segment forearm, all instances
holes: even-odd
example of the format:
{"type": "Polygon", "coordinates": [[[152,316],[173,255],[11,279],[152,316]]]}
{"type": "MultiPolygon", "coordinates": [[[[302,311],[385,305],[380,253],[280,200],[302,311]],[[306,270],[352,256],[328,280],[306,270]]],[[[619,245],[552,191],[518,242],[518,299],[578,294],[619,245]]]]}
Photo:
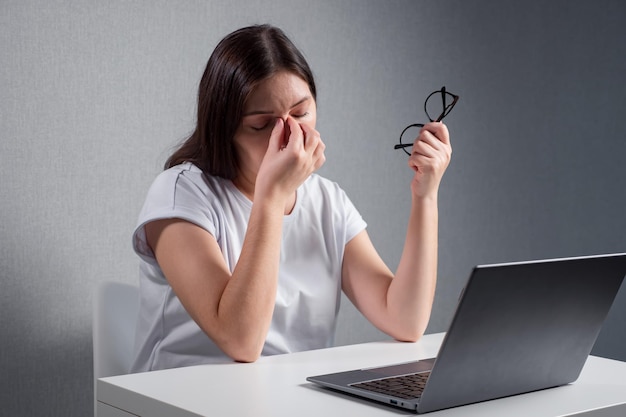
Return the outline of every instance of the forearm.
{"type": "Polygon", "coordinates": [[[258,358],[263,347],[272,318],[277,287],[283,215],[283,207],[279,204],[259,199],[253,206],[245,238],[240,256],[232,275],[223,291],[218,307],[217,316],[220,326],[218,343],[227,354],[237,360],[244,361],[252,361],[258,358]]]}
{"type": "Polygon", "coordinates": [[[297,188],[324,162],[324,144],[315,130],[298,124],[292,117],[288,117],[286,122],[289,126],[289,140],[284,143],[282,118],[277,120],[264,158],[257,174],[247,177],[242,174],[239,183],[240,188],[253,195],[253,205],[241,254],[236,266],[222,294],[217,311],[220,337],[224,337],[221,343],[227,354],[236,359],[244,361],[255,360],[261,352],[272,318],[277,290],[283,215],[292,209],[295,202],[297,188]]]}
{"type": "Polygon", "coordinates": [[[450,160],[451,150],[447,128],[442,123],[434,122],[424,126],[414,143],[408,163],[414,174],[411,184],[412,201],[404,247],[395,275],[390,271],[376,252],[366,234],[356,238],[346,246],[343,269],[343,289],[360,311],[380,330],[399,340],[414,341],[420,338],[428,324],[433,303],[437,278],[438,246],[438,218],[437,195],[442,176],[450,160]]]}
{"type": "Polygon", "coordinates": [[[435,293],[437,274],[438,250],[438,209],[436,196],[425,198],[414,198],[412,204],[404,247],[395,277],[391,282],[387,294],[387,311],[391,325],[390,333],[395,337],[402,340],[417,340],[424,332],[428,323],[435,293]]]}

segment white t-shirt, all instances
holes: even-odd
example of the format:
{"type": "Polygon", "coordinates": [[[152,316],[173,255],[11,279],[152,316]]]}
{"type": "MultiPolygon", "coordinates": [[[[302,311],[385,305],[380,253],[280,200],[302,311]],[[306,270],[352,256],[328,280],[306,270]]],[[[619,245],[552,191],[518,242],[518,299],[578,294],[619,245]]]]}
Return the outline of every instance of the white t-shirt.
{"type": "MultiPolygon", "coordinates": [[[[241,252],[252,204],[230,181],[217,177],[207,177],[193,164],[185,163],[166,170],[158,176],[150,188],[133,237],[133,246],[140,259],[140,307],[135,342],[135,356],[131,372],[138,372],[200,364],[231,361],[198,326],[188,314],[168,283],[146,241],[144,225],[157,219],[180,218],[202,227],[216,238],[228,267],[232,273],[241,252]]],[[[365,228],[366,224],[345,193],[337,184],[313,174],[298,188],[296,203],[292,213],[284,217],[277,294],[271,325],[261,355],[268,355],[328,347],[333,343],[341,290],[341,270],[345,244],[365,228]]]]}

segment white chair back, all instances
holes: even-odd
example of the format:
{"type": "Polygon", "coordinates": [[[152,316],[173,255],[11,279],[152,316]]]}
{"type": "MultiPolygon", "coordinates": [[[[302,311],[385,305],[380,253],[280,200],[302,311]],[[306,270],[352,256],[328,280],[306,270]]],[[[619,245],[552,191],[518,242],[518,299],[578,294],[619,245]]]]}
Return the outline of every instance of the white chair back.
{"type": "Polygon", "coordinates": [[[97,404],[97,378],[126,374],[130,371],[134,345],[134,337],[139,305],[139,296],[138,287],[130,284],[112,281],[99,282],[94,295],[92,328],[93,344],[94,399],[94,412],[96,412],[97,404]]]}

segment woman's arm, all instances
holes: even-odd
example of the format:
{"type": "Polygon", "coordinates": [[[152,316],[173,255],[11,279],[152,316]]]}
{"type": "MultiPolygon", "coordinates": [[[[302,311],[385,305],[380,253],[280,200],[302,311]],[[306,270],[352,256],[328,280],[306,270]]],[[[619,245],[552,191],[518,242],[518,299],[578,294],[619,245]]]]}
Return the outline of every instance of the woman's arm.
{"type": "Polygon", "coordinates": [[[324,162],[324,145],[316,131],[299,126],[293,119],[289,117],[290,135],[288,144],[283,146],[284,123],[279,119],[272,132],[268,148],[257,176],[252,207],[241,252],[234,270],[230,273],[218,243],[212,235],[200,227],[180,219],[159,220],[146,225],[147,239],[165,276],[188,313],[200,327],[224,353],[238,361],[248,362],[256,360],[261,353],[271,321],[276,296],[283,218],[286,209],[298,186],[324,162]]]}
{"type": "Polygon", "coordinates": [[[254,204],[240,257],[231,275],[215,238],[205,230],[196,225],[180,219],[162,220],[145,225],[148,242],[155,252],[156,258],[170,285],[191,317],[225,354],[238,361],[248,362],[256,360],[260,354],[269,328],[275,300],[283,211],[283,207],[275,208],[268,204],[254,204]]]}
{"type": "Polygon", "coordinates": [[[355,305],[376,327],[398,340],[413,341],[419,339],[424,332],[428,323],[434,297],[437,276],[438,232],[438,218],[437,195],[440,182],[451,156],[451,149],[447,130],[442,123],[430,123],[422,130],[413,147],[413,152],[409,160],[409,166],[416,172],[411,184],[412,201],[404,247],[395,275],[391,273],[378,254],[365,230],[347,244],[344,257],[342,285],[345,293],[355,305]]]}
{"type": "Polygon", "coordinates": [[[406,238],[404,249],[395,276],[388,268],[375,249],[366,231],[361,232],[347,244],[344,256],[342,286],[347,296],[372,324],[395,339],[403,341],[415,341],[421,337],[429,321],[436,283],[437,267],[437,251],[436,218],[432,213],[436,208],[425,202],[424,207],[413,207],[406,238]]]}

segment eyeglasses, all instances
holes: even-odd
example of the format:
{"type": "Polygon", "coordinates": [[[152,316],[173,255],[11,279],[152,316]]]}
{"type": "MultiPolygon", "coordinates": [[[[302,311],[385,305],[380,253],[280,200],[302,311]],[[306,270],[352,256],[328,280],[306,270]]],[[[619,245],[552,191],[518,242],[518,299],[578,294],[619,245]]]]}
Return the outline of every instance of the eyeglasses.
{"type": "MultiPolygon", "coordinates": [[[[456,104],[459,98],[459,96],[446,91],[445,85],[441,89],[433,92],[426,98],[424,105],[424,110],[430,122],[438,122],[448,115],[456,104]],[[438,110],[442,110],[438,117],[434,118],[430,114],[437,114],[438,110]],[[440,94],[441,100],[441,108],[437,98],[440,94]],[[449,100],[453,100],[452,101],[448,103],[449,100]]],[[[401,149],[408,155],[412,154],[405,149],[413,146],[413,142],[407,143],[403,143],[402,139],[406,132],[412,128],[422,128],[425,124],[419,123],[408,125],[403,131],[400,136],[399,143],[394,146],[394,149],[401,149]]]]}

